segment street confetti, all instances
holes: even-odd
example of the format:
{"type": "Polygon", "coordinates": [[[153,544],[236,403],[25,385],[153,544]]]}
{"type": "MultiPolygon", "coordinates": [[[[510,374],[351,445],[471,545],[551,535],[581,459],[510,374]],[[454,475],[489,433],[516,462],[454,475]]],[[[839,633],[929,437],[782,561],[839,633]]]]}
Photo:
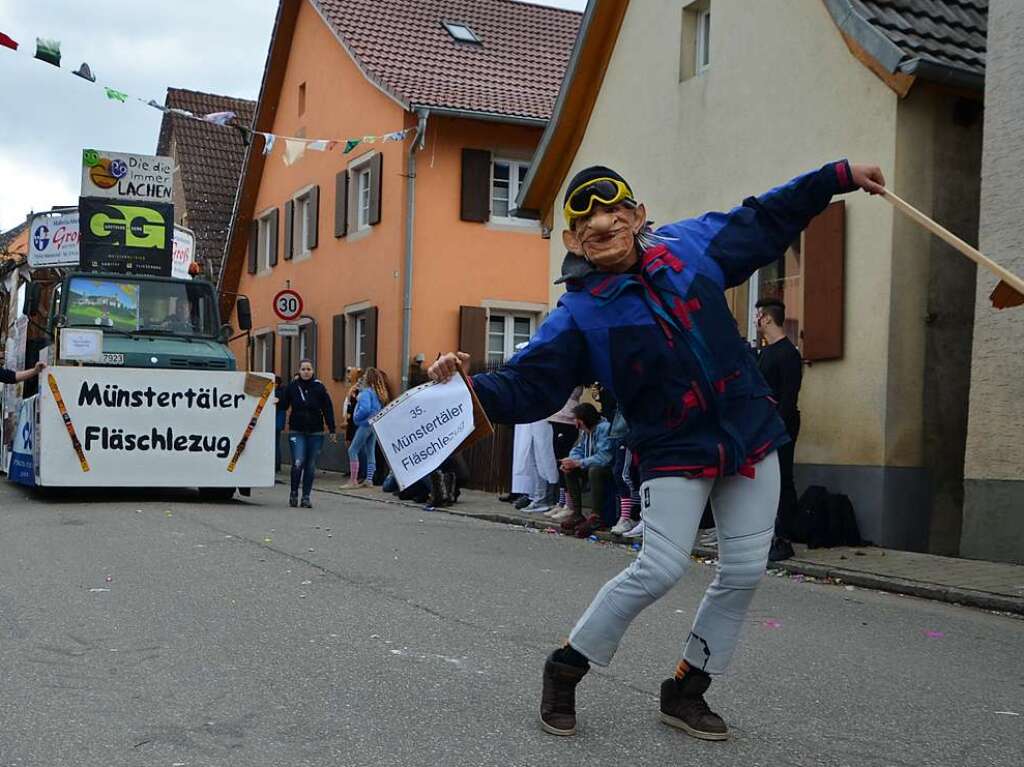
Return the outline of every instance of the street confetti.
{"type": "Polygon", "coordinates": [[[107,575],[105,578],[105,582],[110,583],[113,581],[113,577],[111,575],[107,575]]]}
{"type": "Polygon", "coordinates": [[[263,543],[268,544],[272,543],[272,539],[270,537],[266,537],[263,539],[263,543]]]}
{"type": "Polygon", "coordinates": [[[995,711],[994,714],[999,715],[1017,716],[1021,716],[1021,714],[1017,712],[1009,711],[995,711]]]}
{"type": "Polygon", "coordinates": [[[112,590],[108,588],[95,587],[89,589],[90,593],[96,593],[109,592],[112,590]]]}
{"type": "Polygon", "coordinates": [[[931,638],[944,638],[945,634],[941,631],[929,630],[925,630],[924,633],[926,637],[931,638]]]}
{"type": "Polygon", "coordinates": [[[772,629],[782,629],[782,622],[776,619],[764,619],[762,622],[762,627],[772,629]]]}

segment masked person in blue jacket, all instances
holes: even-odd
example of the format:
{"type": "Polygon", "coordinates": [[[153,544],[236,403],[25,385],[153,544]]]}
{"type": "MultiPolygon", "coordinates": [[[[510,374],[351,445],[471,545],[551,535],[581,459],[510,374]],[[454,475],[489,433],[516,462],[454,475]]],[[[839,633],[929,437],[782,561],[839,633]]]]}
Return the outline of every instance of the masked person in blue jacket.
{"type": "MultiPolygon", "coordinates": [[[[576,734],[575,688],[593,663],[607,666],[628,626],[641,610],[668,592],[684,572],[706,501],[710,498],[719,534],[719,569],[700,604],[673,677],[661,683],[661,720],[703,740],[727,739],[728,727],[703,699],[713,676],[726,671],[755,589],[765,571],[779,495],[778,447],[790,440],[769,389],[749,353],[726,302],[724,290],[744,283],[756,269],[776,261],[834,195],[861,188],[876,195],[885,181],[877,166],[851,165],[843,159],[796,178],[725,213],[714,212],[651,230],[643,207],[622,175],[600,165],[581,170],[570,182],[564,200],[566,258],[561,271],[567,290],[525,349],[497,371],[472,377],[473,386],[488,416],[498,423],[528,423],[556,411],[578,382],[596,380],[613,393],[629,425],[627,445],[639,457],[644,541],[640,556],[601,589],[569,635],[569,642],[549,655],[544,668],[540,723],[547,732],[558,735],[576,734]]],[[[430,377],[446,381],[469,356],[449,352],[431,366],[430,377]]]]}

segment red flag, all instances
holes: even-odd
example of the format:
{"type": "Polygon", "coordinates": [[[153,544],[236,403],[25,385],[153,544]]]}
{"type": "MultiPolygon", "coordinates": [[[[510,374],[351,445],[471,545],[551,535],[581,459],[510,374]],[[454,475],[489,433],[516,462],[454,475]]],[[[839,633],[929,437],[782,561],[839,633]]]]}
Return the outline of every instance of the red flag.
{"type": "Polygon", "coordinates": [[[11,48],[13,50],[17,50],[19,45],[19,44],[7,35],[3,33],[0,33],[0,46],[11,48]]]}

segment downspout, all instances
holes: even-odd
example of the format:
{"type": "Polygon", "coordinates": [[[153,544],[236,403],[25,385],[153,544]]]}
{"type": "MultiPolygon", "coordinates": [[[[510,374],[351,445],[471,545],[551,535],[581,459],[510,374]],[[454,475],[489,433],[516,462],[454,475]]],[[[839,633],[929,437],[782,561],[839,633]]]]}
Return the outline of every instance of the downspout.
{"type": "Polygon", "coordinates": [[[400,363],[401,379],[401,391],[406,391],[409,387],[409,376],[412,308],[415,204],[416,153],[424,146],[425,133],[429,110],[421,108],[417,110],[418,120],[417,132],[409,147],[407,159],[407,197],[403,319],[402,330],[402,347],[400,363]]]}

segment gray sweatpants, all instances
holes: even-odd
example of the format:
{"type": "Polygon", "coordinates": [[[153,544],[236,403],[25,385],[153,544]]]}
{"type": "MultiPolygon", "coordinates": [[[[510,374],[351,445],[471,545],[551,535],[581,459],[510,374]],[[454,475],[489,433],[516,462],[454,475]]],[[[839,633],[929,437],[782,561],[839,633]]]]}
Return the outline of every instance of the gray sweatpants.
{"type": "Polygon", "coordinates": [[[755,589],[764,572],[773,535],[780,488],[778,457],[774,452],[756,465],[754,479],[737,475],[713,479],[662,478],[646,481],[641,487],[642,518],[645,524],[642,551],[628,567],[603,586],[571,632],[569,643],[592,662],[604,666],[610,662],[628,626],[640,611],[668,592],[686,570],[700,520],[709,495],[718,531],[719,561],[715,578],[706,591],[681,654],[689,665],[712,674],[721,674],[730,662],[755,589]]]}

